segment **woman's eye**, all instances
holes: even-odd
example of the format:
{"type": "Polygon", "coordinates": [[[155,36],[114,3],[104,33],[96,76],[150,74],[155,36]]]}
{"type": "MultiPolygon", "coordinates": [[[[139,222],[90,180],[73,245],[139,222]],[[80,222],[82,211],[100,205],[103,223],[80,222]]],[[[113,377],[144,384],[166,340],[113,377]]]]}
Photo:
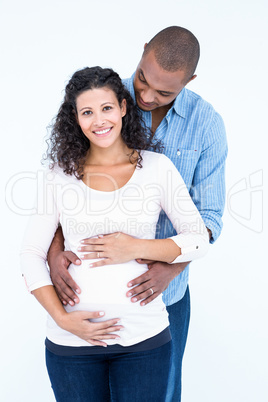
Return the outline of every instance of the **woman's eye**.
{"type": "Polygon", "coordinates": [[[105,106],[103,110],[105,111],[110,110],[113,108],[110,106],[105,106]]]}
{"type": "Polygon", "coordinates": [[[92,114],[92,112],[90,111],[85,111],[84,110],[83,115],[87,115],[85,116],[92,114]]]}

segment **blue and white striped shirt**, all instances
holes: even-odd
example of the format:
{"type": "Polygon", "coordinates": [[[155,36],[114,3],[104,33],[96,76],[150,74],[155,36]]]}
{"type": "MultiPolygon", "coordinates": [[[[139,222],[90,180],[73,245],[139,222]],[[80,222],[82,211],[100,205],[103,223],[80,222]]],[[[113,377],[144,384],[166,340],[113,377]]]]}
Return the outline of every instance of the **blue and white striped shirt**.
{"type": "MultiPolygon", "coordinates": [[[[164,148],[162,152],[169,157],[177,168],[185,182],[190,194],[202,217],[205,224],[212,232],[211,244],[217,239],[222,229],[222,218],[225,201],[225,162],[227,155],[227,143],[224,124],[221,117],[208,102],[204,101],[201,97],[188,89],[184,88],[176,98],[173,104],[155,132],[154,138],[161,141],[164,148]]],[[[172,305],[183,297],[187,287],[189,274],[189,264],[183,272],[173,280],[163,294],[163,299],[166,305],[172,305]]],[[[159,229],[155,238],[166,238],[176,234],[172,225],[163,212],[159,219],[159,229]]],[[[135,100],[135,96],[133,84],[134,75],[130,78],[122,81],[135,100]]],[[[142,116],[147,127],[151,128],[152,123],[151,112],[142,111],[142,116]]]]}

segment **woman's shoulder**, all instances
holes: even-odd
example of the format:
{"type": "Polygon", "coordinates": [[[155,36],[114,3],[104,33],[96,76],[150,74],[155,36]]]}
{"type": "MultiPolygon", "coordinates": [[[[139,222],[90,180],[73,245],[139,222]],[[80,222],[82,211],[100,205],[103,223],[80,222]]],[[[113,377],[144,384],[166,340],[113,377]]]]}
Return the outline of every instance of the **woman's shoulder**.
{"type": "Polygon", "coordinates": [[[165,154],[148,151],[143,151],[142,158],[143,158],[142,165],[151,178],[154,177],[163,182],[164,182],[171,176],[167,176],[168,174],[174,177],[177,183],[184,183],[184,182],[178,170],[174,164],[171,159],[168,158],[165,154]]]}
{"type": "Polygon", "coordinates": [[[54,164],[46,167],[44,171],[45,176],[47,181],[51,182],[52,183],[64,183],[68,182],[69,183],[77,180],[74,175],[69,175],[65,174],[62,168],[56,163],[54,164]]]}
{"type": "Polygon", "coordinates": [[[145,150],[141,153],[143,160],[147,164],[155,164],[158,166],[174,166],[173,162],[165,155],[166,154],[150,151],[145,150]]]}

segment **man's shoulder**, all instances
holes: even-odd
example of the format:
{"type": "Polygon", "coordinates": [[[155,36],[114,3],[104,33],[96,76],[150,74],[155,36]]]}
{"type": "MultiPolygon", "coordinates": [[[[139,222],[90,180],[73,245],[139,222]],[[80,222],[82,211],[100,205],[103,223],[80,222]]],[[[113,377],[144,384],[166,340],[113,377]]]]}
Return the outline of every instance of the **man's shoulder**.
{"type": "Polygon", "coordinates": [[[205,99],[195,92],[186,88],[184,88],[185,92],[185,98],[186,102],[200,109],[200,111],[205,112],[206,112],[217,113],[212,105],[212,104],[205,100],[205,99]]]}
{"type": "Polygon", "coordinates": [[[122,81],[125,87],[129,90],[130,90],[130,89],[133,85],[133,76],[132,76],[128,78],[123,78],[122,81]]]}
{"type": "Polygon", "coordinates": [[[130,78],[124,79],[122,80],[123,84],[130,94],[133,99],[135,100],[135,94],[133,82],[134,80],[134,73],[130,78]]]}
{"type": "Polygon", "coordinates": [[[205,100],[198,94],[184,87],[183,102],[183,109],[186,117],[193,119],[198,122],[198,124],[201,128],[203,124],[205,129],[211,125],[219,125],[224,126],[223,120],[221,116],[218,111],[216,111],[212,104],[205,100]]]}

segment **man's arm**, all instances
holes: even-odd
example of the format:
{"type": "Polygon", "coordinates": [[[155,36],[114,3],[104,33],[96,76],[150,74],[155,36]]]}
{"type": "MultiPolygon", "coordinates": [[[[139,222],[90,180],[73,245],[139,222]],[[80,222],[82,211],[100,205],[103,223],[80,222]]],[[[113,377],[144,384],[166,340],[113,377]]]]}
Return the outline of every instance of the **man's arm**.
{"type": "Polygon", "coordinates": [[[205,134],[204,135],[204,142],[203,149],[196,167],[190,192],[191,197],[199,211],[202,218],[207,228],[209,228],[212,234],[210,241],[212,244],[216,241],[220,234],[222,229],[222,219],[225,203],[225,165],[228,149],[224,124],[221,116],[215,113],[214,117],[205,134]]]}
{"type": "Polygon", "coordinates": [[[68,266],[72,263],[79,266],[81,262],[77,255],[70,251],[64,251],[64,239],[61,227],[59,226],[56,232],[52,242],[48,251],[47,259],[50,269],[50,275],[54,286],[59,298],[64,305],[69,304],[73,306],[75,303],[79,303],[79,298],[76,293],[81,293],[81,290],[74,280],[72,278],[68,271],[68,266]]]}
{"type": "MultiPolygon", "coordinates": [[[[131,297],[131,301],[134,303],[140,301],[141,307],[149,303],[166,290],[171,281],[182,272],[190,262],[171,264],[160,262],[141,260],[140,259],[136,261],[142,264],[147,263],[149,270],[144,274],[134,279],[127,284],[127,286],[133,288],[126,293],[127,297],[131,297]],[[151,289],[155,292],[152,294],[150,290],[151,289]]],[[[211,232],[208,228],[209,237],[211,240],[211,232]]]]}

